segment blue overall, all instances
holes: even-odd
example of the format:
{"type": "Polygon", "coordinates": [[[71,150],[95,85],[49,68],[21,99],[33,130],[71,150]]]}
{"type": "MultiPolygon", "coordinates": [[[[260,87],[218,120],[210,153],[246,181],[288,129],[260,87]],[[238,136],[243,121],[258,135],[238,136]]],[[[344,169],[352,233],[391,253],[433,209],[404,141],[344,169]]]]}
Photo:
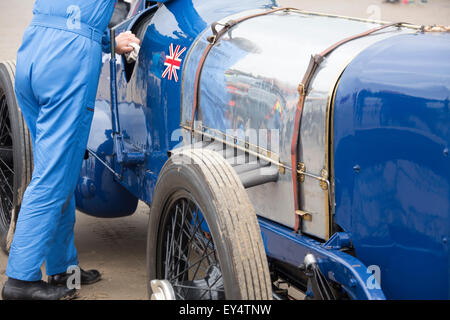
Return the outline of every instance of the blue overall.
{"type": "Polygon", "coordinates": [[[31,181],[24,195],[12,244],[6,273],[8,277],[28,281],[36,281],[42,279],[41,266],[45,262],[47,276],[65,272],[69,266],[79,264],[74,242],[75,206],[74,192],[81,168],[91,125],[101,66],[102,38],[106,47],[109,41],[104,35],[113,12],[115,0],[36,0],[33,12],[34,16],[30,26],[26,29],[17,58],[16,81],[15,87],[17,99],[32,138],[34,161],[34,169],[31,181]]]}

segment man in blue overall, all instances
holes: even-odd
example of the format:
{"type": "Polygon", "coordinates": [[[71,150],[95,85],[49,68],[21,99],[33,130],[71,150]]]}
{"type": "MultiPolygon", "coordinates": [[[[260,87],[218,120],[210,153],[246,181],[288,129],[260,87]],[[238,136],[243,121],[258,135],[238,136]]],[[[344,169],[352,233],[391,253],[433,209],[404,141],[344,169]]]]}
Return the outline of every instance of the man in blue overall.
{"type": "MultiPolygon", "coordinates": [[[[75,296],[77,290],[68,288],[65,282],[69,279],[68,266],[78,266],[78,258],[74,243],[75,205],[74,193],[86,147],[93,115],[97,88],[100,74],[102,46],[108,48],[109,42],[106,30],[114,10],[115,0],[36,0],[31,24],[25,32],[22,45],[18,52],[15,89],[17,98],[32,138],[34,161],[34,169],[32,179],[24,195],[10,252],[6,274],[8,278],[2,290],[3,299],[69,299],[75,296]],[[42,281],[41,266],[45,262],[49,282],[42,281]]],[[[116,53],[121,54],[132,51],[131,42],[140,42],[133,34],[123,33],[116,38],[116,53]]],[[[101,279],[100,273],[95,270],[85,271],[81,269],[81,285],[93,283],[101,279]]]]}

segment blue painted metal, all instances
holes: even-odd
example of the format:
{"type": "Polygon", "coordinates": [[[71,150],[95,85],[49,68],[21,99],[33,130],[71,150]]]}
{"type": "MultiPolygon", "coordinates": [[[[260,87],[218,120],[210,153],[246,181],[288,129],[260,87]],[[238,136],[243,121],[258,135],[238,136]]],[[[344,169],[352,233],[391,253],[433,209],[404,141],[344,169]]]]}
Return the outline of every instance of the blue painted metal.
{"type": "Polygon", "coordinates": [[[382,290],[377,288],[376,282],[371,278],[372,274],[363,262],[352,256],[337,249],[326,249],[321,243],[310,238],[299,234],[290,229],[260,217],[258,218],[266,253],[270,257],[290,264],[294,266],[300,266],[303,262],[305,255],[311,252],[315,257],[323,274],[329,278],[341,284],[343,288],[349,295],[352,299],[371,300],[384,300],[385,298],[382,290]],[[374,284],[371,290],[368,286],[368,283],[374,284]]]}
{"type": "Polygon", "coordinates": [[[118,112],[117,93],[117,85],[116,76],[117,78],[116,68],[117,62],[114,43],[115,43],[115,36],[116,34],[113,28],[110,33],[111,39],[111,49],[110,70],[111,80],[110,78],[111,102],[111,123],[113,135],[114,145],[114,150],[115,158],[119,166],[122,165],[126,166],[140,164],[145,161],[145,154],[142,152],[129,152],[124,148],[122,130],[121,130],[118,112]]]}
{"type": "MultiPolygon", "coordinates": [[[[111,218],[127,216],[133,214],[137,209],[138,199],[125,189],[125,188],[115,181],[115,177],[108,168],[99,161],[91,154],[89,158],[85,162],[81,172],[81,177],[75,191],[75,196],[77,207],[81,209],[85,213],[97,217],[111,218]]],[[[105,150],[112,151],[113,145],[111,140],[99,148],[98,152],[101,153],[105,150]]]]}
{"type": "Polygon", "coordinates": [[[419,298],[450,299],[449,253],[450,221],[450,159],[447,154],[450,141],[450,34],[416,34],[397,36],[380,42],[364,51],[352,61],[343,74],[336,95],[334,110],[334,166],[336,190],[335,221],[346,231],[351,233],[356,256],[367,264],[375,264],[381,268],[381,285],[387,297],[395,299],[414,299],[419,298]]]}
{"type": "MultiPolygon", "coordinates": [[[[162,81],[161,76],[165,68],[164,64],[165,56],[169,54],[170,43],[189,49],[197,36],[213,22],[236,13],[255,8],[268,8],[276,3],[270,0],[253,0],[220,2],[220,1],[179,0],[167,3],[156,11],[142,41],[140,54],[131,77],[127,79],[123,60],[118,60],[116,65],[118,108],[124,147],[131,152],[142,152],[146,154],[145,164],[135,166],[118,173],[123,177],[119,182],[137,197],[150,204],[159,172],[168,157],[167,152],[172,149],[180,142],[176,138],[181,136],[179,126],[180,122],[181,70],[188,50],[181,56],[182,61],[178,81],[162,81]]],[[[109,138],[105,131],[111,130],[111,125],[106,124],[104,120],[110,121],[110,72],[108,55],[103,56],[104,63],[101,75],[95,113],[88,146],[94,153],[109,138]]],[[[132,29],[142,16],[150,13],[150,8],[130,19],[118,28],[118,32],[132,29]]],[[[106,156],[111,154],[96,154],[113,168],[106,156]]]]}
{"type": "Polygon", "coordinates": [[[111,115],[111,123],[114,145],[114,150],[118,164],[123,164],[123,143],[121,133],[119,120],[118,116],[117,95],[116,70],[116,61],[117,63],[114,44],[115,40],[115,34],[114,30],[111,30],[111,50],[110,69],[110,73],[111,79],[110,79],[111,115]]]}
{"type": "MultiPolygon", "coordinates": [[[[118,74],[117,70],[117,64],[123,63],[123,59],[117,60],[115,56],[107,60],[108,55],[104,53],[103,58],[104,65],[102,70],[96,104],[99,108],[95,113],[88,147],[90,158],[84,162],[79,183],[75,192],[77,207],[82,212],[99,217],[118,217],[131,215],[137,208],[138,198],[134,196],[118,182],[122,181],[123,164],[129,163],[138,164],[142,162],[143,153],[136,152],[129,152],[130,148],[123,147],[123,132],[120,128],[117,101],[113,101],[117,96],[116,78],[118,74]],[[136,154],[138,160],[129,159],[136,154]],[[113,132],[118,133],[115,140],[113,132]],[[109,64],[109,72],[105,71],[109,64]],[[110,79],[105,78],[111,75],[110,79]]],[[[144,6],[136,10],[137,14],[129,18],[117,28],[118,32],[129,30],[140,17],[154,10],[157,5],[144,10],[144,6]]]]}
{"type": "Polygon", "coordinates": [[[343,249],[345,248],[350,249],[352,246],[351,236],[349,233],[343,232],[337,232],[332,235],[329,240],[322,245],[324,248],[329,249],[343,249]]]}

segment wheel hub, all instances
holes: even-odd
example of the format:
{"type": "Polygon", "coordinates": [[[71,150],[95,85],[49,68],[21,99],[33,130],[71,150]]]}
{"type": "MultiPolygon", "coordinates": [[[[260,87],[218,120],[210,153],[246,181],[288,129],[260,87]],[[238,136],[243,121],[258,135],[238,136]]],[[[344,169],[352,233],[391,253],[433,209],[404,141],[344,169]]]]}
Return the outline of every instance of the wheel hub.
{"type": "Polygon", "coordinates": [[[150,284],[151,284],[152,293],[151,298],[151,300],[175,300],[175,294],[172,286],[169,281],[165,280],[152,280],[150,284]]]}
{"type": "Polygon", "coordinates": [[[187,300],[220,300],[225,299],[224,291],[224,287],[222,275],[221,271],[219,267],[215,265],[211,265],[206,272],[205,278],[196,280],[186,281],[181,282],[179,288],[180,291],[184,290],[185,291],[184,295],[187,300]]]}

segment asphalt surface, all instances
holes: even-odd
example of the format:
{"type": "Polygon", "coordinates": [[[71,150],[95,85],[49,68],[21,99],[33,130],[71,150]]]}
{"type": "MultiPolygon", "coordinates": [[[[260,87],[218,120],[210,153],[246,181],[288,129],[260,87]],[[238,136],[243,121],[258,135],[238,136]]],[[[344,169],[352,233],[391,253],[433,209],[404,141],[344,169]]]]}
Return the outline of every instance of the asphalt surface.
{"type": "MultiPolygon", "coordinates": [[[[146,299],[145,260],[145,248],[147,224],[149,208],[141,202],[136,213],[129,217],[114,219],[101,219],[90,217],[81,213],[77,213],[77,224],[75,230],[77,247],[81,266],[86,269],[97,268],[103,273],[103,280],[91,286],[86,286],[81,289],[79,299],[146,299]]],[[[279,5],[295,7],[305,10],[389,21],[403,21],[418,24],[439,24],[450,25],[450,0],[428,0],[426,4],[416,0],[411,4],[393,4],[385,3],[381,0],[281,0],[279,5]]],[[[16,53],[21,43],[22,35],[32,16],[33,0],[0,0],[0,60],[15,59],[16,53]]],[[[0,252],[0,287],[6,280],[5,271],[7,263],[7,256],[0,252]]]]}

